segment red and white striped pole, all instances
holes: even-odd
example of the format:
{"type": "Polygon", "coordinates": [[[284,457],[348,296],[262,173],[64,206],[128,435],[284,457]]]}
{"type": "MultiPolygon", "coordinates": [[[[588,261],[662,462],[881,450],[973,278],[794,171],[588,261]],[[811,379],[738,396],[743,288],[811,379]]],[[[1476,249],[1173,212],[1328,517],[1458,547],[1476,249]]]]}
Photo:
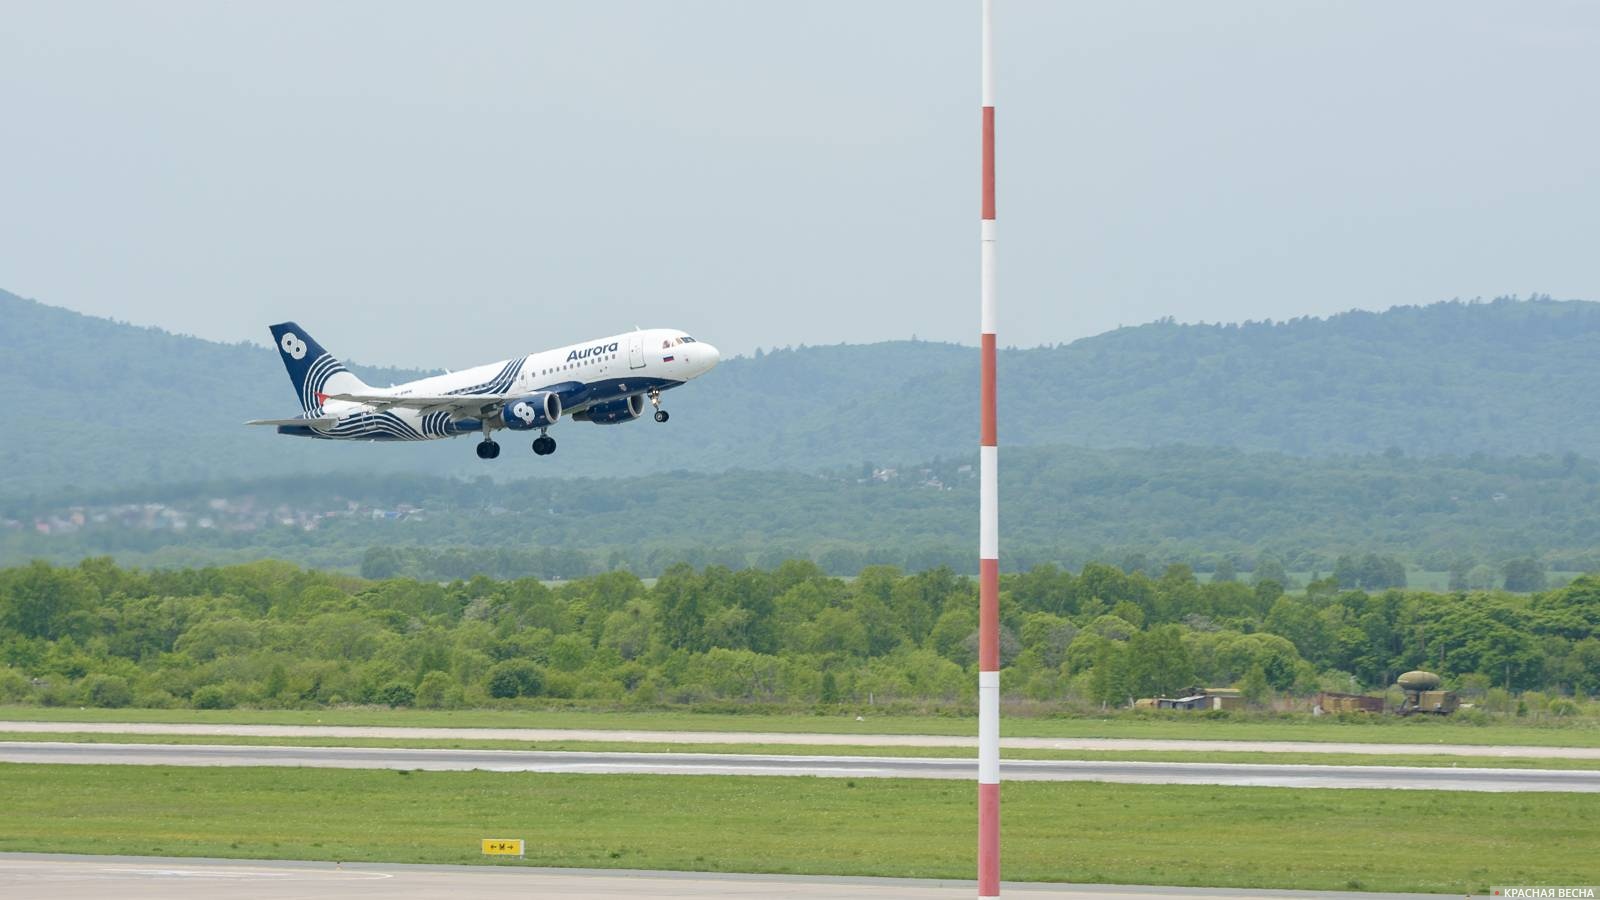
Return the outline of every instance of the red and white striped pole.
{"type": "Polygon", "coordinates": [[[993,60],[992,49],[992,0],[982,0],[982,53],[981,314],[980,537],[979,712],[979,790],[978,897],[997,898],[1000,893],[999,703],[1000,699],[997,442],[996,418],[995,161],[993,60]]]}

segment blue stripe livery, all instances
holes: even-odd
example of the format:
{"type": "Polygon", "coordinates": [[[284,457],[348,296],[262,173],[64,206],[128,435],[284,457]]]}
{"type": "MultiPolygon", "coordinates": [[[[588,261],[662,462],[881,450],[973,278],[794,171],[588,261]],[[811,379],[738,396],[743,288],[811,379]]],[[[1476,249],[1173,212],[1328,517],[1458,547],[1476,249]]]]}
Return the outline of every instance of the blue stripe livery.
{"type": "Polygon", "coordinates": [[[278,433],[322,439],[377,441],[417,441],[479,433],[478,457],[491,460],[500,454],[493,431],[538,432],[532,448],[538,456],[554,453],[555,441],[546,433],[562,416],[595,424],[618,424],[641,418],[647,401],[656,407],[655,421],[667,422],[660,394],[708,371],[721,359],[715,348],[680,331],[665,329],[642,330],[381,388],[369,387],[296,322],[285,322],[269,326],[273,341],[297,396],[301,411],[297,417],[255,420],[248,424],[276,426],[278,433]]]}

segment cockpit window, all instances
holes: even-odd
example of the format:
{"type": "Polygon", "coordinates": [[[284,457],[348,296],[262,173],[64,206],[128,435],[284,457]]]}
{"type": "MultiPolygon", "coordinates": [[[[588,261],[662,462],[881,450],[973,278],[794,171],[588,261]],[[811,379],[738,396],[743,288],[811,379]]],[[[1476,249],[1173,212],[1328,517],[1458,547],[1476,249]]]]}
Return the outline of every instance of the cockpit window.
{"type": "Polygon", "coordinates": [[[684,343],[691,343],[696,342],[694,338],[689,336],[685,336],[680,340],[684,343]]]}

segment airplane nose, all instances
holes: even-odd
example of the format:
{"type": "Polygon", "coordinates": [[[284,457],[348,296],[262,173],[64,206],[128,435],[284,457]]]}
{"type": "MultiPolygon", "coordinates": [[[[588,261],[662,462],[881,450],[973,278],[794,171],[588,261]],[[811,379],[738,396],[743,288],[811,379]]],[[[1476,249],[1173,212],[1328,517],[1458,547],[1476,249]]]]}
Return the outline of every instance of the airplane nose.
{"type": "Polygon", "coordinates": [[[708,370],[716,365],[721,359],[720,352],[712,345],[703,342],[699,343],[700,351],[705,358],[704,366],[708,370]]]}

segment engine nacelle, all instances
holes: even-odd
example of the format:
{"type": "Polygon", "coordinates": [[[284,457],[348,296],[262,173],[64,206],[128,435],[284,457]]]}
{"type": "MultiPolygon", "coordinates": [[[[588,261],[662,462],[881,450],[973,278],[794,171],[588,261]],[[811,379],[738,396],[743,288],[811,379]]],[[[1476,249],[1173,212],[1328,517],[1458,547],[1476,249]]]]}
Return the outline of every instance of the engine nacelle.
{"type": "Polygon", "coordinates": [[[646,401],[642,395],[635,394],[625,397],[592,405],[574,417],[598,424],[617,424],[630,421],[642,415],[646,401]]]}
{"type": "Polygon", "coordinates": [[[561,417],[563,408],[559,396],[553,392],[544,391],[502,404],[500,417],[505,427],[514,430],[526,430],[553,425],[561,417]]]}

